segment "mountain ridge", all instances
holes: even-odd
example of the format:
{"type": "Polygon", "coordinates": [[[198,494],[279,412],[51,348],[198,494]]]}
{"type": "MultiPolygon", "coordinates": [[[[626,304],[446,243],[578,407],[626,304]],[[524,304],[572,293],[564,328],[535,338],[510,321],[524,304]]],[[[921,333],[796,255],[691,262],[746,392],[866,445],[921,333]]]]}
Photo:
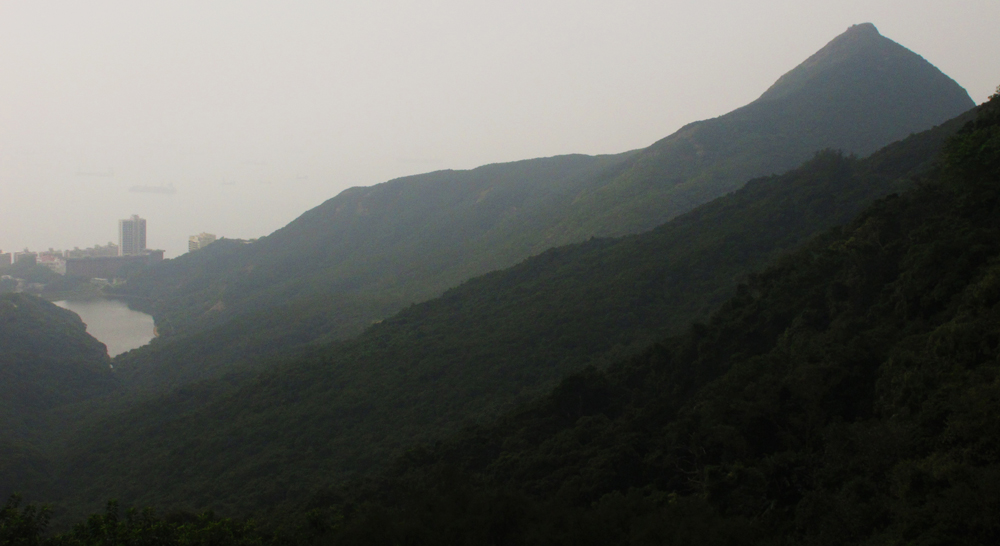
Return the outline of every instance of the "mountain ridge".
{"type": "MultiPolygon", "coordinates": [[[[739,276],[822,229],[848,220],[870,200],[908,185],[908,178],[925,171],[929,157],[964,120],[958,120],[888,147],[864,161],[825,151],[795,171],[753,181],[740,190],[649,232],[616,240],[598,239],[547,251],[512,268],[473,278],[438,298],[411,306],[368,329],[362,336],[289,356],[230,388],[227,379],[204,382],[207,365],[198,347],[159,346],[164,353],[150,362],[138,350],[115,362],[125,384],[167,384],[174,390],[132,407],[127,424],[112,416],[73,443],[77,446],[59,466],[72,469],[61,478],[75,494],[176,507],[185,499],[214,499],[213,508],[238,513],[305,496],[311,482],[365,475],[412,442],[431,440],[470,421],[481,422],[537,395],[567,373],[616,360],[669,332],[676,332],[727,297],[739,276]],[[214,497],[213,487],[237,493],[214,497]],[[105,457],[109,453],[130,453],[130,458],[105,457]]],[[[255,330],[252,322],[235,324],[249,343],[268,343],[268,330],[255,330]]],[[[202,341],[212,348],[228,338],[209,330],[202,341]]]]}
{"type": "Polygon", "coordinates": [[[1000,425],[993,407],[1000,398],[1000,260],[1000,233],[995,220],[1000,209],[1000,88],[948,146],[942,166],[912,190],[878,200],[849,224],[826,233],[754,275],[709,320],[605,370],[588,370],[565,379],[550,395],[485,427],[472,427],[448,442],[411,450],[382,479],[318,496],[309,507],[341,518],[326,536],[351,545],[383,535],[402,541],[445,535],[465,544],[481,540],[579,544],[993,544],[1000,535],[995,501],[1000,485],[1000,425]]]}
{"type": "Polygon", "coordinates": [[[798,87],[794,80],[801,82],[805,78],[800,75],[807,73],[814,67],[833,57],[835,62],[843,60],[843,50],[855,47],[857,42],[874,42],[883,37],[873,23],[862,23],[851,26],[842,34],[835,38],[792,70],[784,74],[761,95],[758,100],[770,100],[792,92],[798,87]]]}
{"type": "MultiPolygon", "coordinates": [[[[43,537],[48,512],[10,500],[0,512],[0,526],[14,542],[53,545],[123,542],[251,544],[719,544],[947,544],[994,545],[1000,535],[996,494],[1000,487],[1000,420],[994,410],[1000,398],[1000,243],[1000,88],[946,146],[943,160],[926,169],[941,134],[917,135],[864,161],[825,151],[796,175],[828,176],[857,166],[919,175],[912,189],[879,199],[843,226],[828,230],[748,277],[710,318],[604,369],[588,369],[566,378],[547,395],[491,423],[467,428],[448,440],[409,449],[378,477],[315,493],[288,486],[316,468],[290,458],[324,451],[316,438],[343,424],[343,412],[290,444],[288,455],[270,450],[274,434],[318,417],[288,412],[317,382],[301,374],[269,378],[282,392],[278,400],[242,395],[224,403],[250,405],[238,420],[178,414],[169,407],[159,428],[182,432],[201,426],[209,435],[183,442],[161,442],[171,459],[198,459],[198,449],[258,440],[267,451],[256,473],[216,461],[207,491],[185,490],[188,508],[219,492],[220,478],[233,473],[248,495],[272,503],[285,499],[291,504],[269,513],[271,526],[174,511],[159,519],[151,510],[121,513],[115,501],[64,536],[43,537]],[[273,431],[252,426],[252,419],[269,410],[273,431]]],[[[169,468],[152,460],[153,469],[125,482],[128,493],[151,491],[145,482],[169,468]]],[[[159,476],[170,487],[191,479],[191,467],[182,465],[176,478],[159,476]]],[[[748,183],[746,193],[793,176],[789,174],[748,183]]],[[[417,382],[427,380],[409,365],[390,365],[388,372],[411,373],[417,382]]],[[[816,212],[824,210],[822,191],[807,202],[816,212]]],[[[434,338],[434,328],[416,328],[414,337],[434,338]]],[[[200,387],[177,390],[172,396],[191,398],[200,387]]],[[[530,261],[552,263],[556,249],[530,261]]],[[[782,214],[763,210],[762,218],[781,221],[782,214]]],[[[77,465],[72,477],[85,478],[89,469],[77,465]]],[[[351,414],[372,410],[373,405],[359,404],[351,414]]],[[[334,384],[332,389],[351,393],[351,386],[334,384]]],[[[107,462],[107,451],[97,451],[95,459],[107,462]]]]}
{"type": "Polygon", "coordinates": [[[643,231],[712,198],[730,192],[749,179],[788,170],[819,149],[832,148],[864,156],[897,139],[945,121],[975,106],[968,94],[949,77],[915,53],[879,34],[871,23],[853,26],[779,79],[755,101],[719,117],[690,123],[630,158],[623,174],[599,188],[583,193],[565,222],[585,227],[594,235],[612,236],[643,231]],[[915,96],[913,89],[927,94],[915,96]]]}
{"type": "Polygon", "coordinates": [[[175,332],[200,329],[240,315],[288,303],[289,299],[334,297],[324,322],[330,338],[346,338],[410,303],[426,300],[472,276],[507,266],[552,247],[598,237],[641,232],[734,189],[750,179],[791,169],[826,147],[864,155],[891,142],[949,119],[974,106],[966,91],[919,56],[878,34],[874,27],[862,26],[834,39],[812,68],[793,68],[759,100],[715,119],[695,122],[644,149],[607,156],[570,155],[490,165],[466,171],[444,171],[401,178],[371,187],[348,189],[253,244],[226,250],[216,246],[220,258],[213,263],[211,246],[200,257],[186,255],[134,276],[118,294],[131,297],[134,306],[155,316],[165,338],[175,332]],[[831,50],[840,51],[837,64],[829,60],[831,50]],[[789,91],[792,80],[801,83],[795,92],[789,91]]]}

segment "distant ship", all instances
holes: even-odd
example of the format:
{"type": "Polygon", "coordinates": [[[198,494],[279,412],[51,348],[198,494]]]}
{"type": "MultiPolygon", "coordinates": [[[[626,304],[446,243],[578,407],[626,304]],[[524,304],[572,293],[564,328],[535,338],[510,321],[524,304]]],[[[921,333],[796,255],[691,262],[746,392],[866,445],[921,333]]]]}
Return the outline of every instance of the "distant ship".
{"type": "Polygon", "coordinates": [[[74,174],[77,176],[94,177],[114,177],[114,172],[112,169],[108,169],[108,170],[104,172],[98,171],[78,171],[74,174]]]}
{"type": "Polygon", "coordinates": [[[134,193],[166,194],[169,195],[175,194],[177,190],[174,187],[172,183],[162,186],[142,186],[138,185],[130,187],[128,191],[134,193]]]}

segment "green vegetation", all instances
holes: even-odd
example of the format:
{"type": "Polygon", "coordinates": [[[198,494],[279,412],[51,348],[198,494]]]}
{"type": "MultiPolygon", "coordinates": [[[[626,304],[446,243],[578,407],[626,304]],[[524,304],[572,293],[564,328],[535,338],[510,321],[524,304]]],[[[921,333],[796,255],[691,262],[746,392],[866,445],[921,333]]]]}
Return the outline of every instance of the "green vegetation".
{"type": "Polygon", "coordinates": [[[997,495],[1000,490],[1000,424],[995,409],[1000,397],[1000,181],[1000,95],[995,96],[949,147],[945,168],[913,191],[879,201],[845,228],[833,230],[754,276],[710,320],[603,371],[591,370],[566,378],[552,394],[491,425],[470,428],[448,443],[409,452],[387,476],[362,488],[317,498],[313,506],[326,506],[339,527],[326,538],[337,543],[430,542],[430,536],[449,536],[452,543],[553,543],[995,544],[1000,536],[997,495]]]}
{"type": "Polygon", "coordinates": [[[106,393],[115,382],[109,369],[110,360],[103,345],[86,333],[86,328],[77,315],[34,296],[23,294],[5,294],[0,296],[0,372],[0,398],[11,403],[3,406],[25,412],[36,412],[106,393]]]}
{"type": "MultiPolygon", "coordinates": [[[[533,362],[533,366],[562,373],[613,350],[618,354],[642,346],[666,332],[679,332],[692,320],[704,317],[727,297],[740,276],[818,232],[846,222],[875,198],[900,189],[912,175],[926,169],[942,143],[970,117],[965,116],[895,144],[862,161],[826,151],[791,174],[752,181],[742,190],[704,206],[649,233],[617,240],[596,240],[554,249],[511,269],[483,276],[447,293],[441,300],[403,312],[404,321],[393,320],[345,347],[376,344],[383,347],[399,345],[384,339],[406,339],[422,344],[422,352],[435,352],[424,337],[406,333],[415,326],[444,333],[434,338],[436,346],[480,347],[468,354],[452,351],[449,362],[475,355],[475,362],[533,362]]],[[[326,314],[330,308],[350,309],[347,298],[329,296],[315,300],[299,301],[238,318],[205,331],[155,340],[148,348],[120,357],[116,364],[124,381],[138,389],[159,392],[195,381],[236,373],[245,374],[315,347],[326,337],[326,314]]],[[[337,348],[339,353],[350,354],[350,349],[337,348]]],[[[365,351],[383,359],[384,353],[365,351]]]]}
{"type": "MultiPolygon", "coordinates": [[[[314,481],[323,471],[273,451],[256,471],[267,478],[238,493],[287,505],[265,527],[209,515],[156,517],[150,512],[131,511],[121,519],[116,504],[65,534],[44,538],[48,512],[12,499],[0,513],[0,537],[25,544],[191,543],[372,544],[424,543],[723,544],[993,544],[1000,536],[996,500],[1000,485],[1000,422],[993,411],[1000,395],[1000,255],[1000,98],[997,94],[948,146],[944,161],[910,191],[879,200],[844,227],[832,229],[753,275],[708,320],[603,369],[591,368],[565,378],[552,392],[492,422],[470,426],[446,440],[408,451],[379,476],[309,495],[305,488],[287,489],[293,479],[314,481]],[[281,475],[284,467],[300,472],[298,476],[281,475]]],[[[318,379],[292,373],[318,363],[333,371],[320,350],[313,360],[283,367],[284,374],[264,374],[248,389],[215,407],[244,407],[225,416],[196,412],[159,426],[183,433],[209,417],[217,438],[193,435],[147,438],[174,458],[197,457],[207,441],[224,450],[262,435],[255,450],[270,450],[277,429],[258,426],[268,421],[283,429],[315,417],[323,428],[342,426],[344,417],[295,413],[318,379]],[[270,389],[283,397],[259,398],[270,389]]],[[[230,460],[216,460],[214,486],[229,489],[230,460]]],[[[299,453],[324,449],[313,436],[298,436],[294,447],[299,453]]],[[[825,165],[852,161],[825,153],[814,162],[825,165]]],[[[175,397],[196,396],[207,384],[175,391],[175,397]]],[[[207,493],[190,488],[187,504],[197,504],[207,493]]],[[[404,364],[380,372],[406,375],[411,367],[404,364]]],[[[420,377],[409,377],[411,389],[421,388],[420,377]]],[[[372,406],[357,406],[346,411],[373,411],[372,406]]],[[[351,389],[343,383],[319,389],[351,389]]],[[[369,438],[385,430],[366,428],[369,438]]]]}
{"type": "MultiPolygon", "coordinates": [[[[685,154],[666,140],[645,151],[604,158],[573,156],[436,174],[346,192],[257,244],[221,240],[200,252],[135,275],[122,293],[155,311],[169,335],[116,360],[113,375],[103,349],[72,314],[32,296],[0,295],[0,493],[22,491],[56,504],[49,510],[12,498],[0,509],[0,544],[708,543],[708,544],[993,543],[1000,539],[1000,95],[983,108],[863,158],[823,150],[784,175],[759,177],[646,233],[615,239],[576,237],[570,230],[539,240],[608,182],[647,178],[649,203],[668,193],[672,203],[694,185],[661,178],[671,154],[685,154]],[[515,266],[473,278],[426,302],[398,308],[522,254],[538,253],[515,266]],[[541,251],[564,235],[581,242],[541,251]],[[156,506],[164,515],[119,506],[156,506]],[[352,330],[368,326],[358,338],[342,340],[352,330]]],[[[812,100],[793,141],[803,141],[836,103],[843,118],[872,112],[849,108],[837,96],[867,90],[872,67],[913,70],[915,82],[936,78],[872,27],[851,29],[729,120],[771,120],[770,129],[729,134],[734,155],[691,147],[696,164],[707,153],[721,181],[733,165],[718,157],[737,157],[757,139],[740,135],[789,135],[782,113],[812,100]]],[[[704,122],[681,130],[689,145],[726,124],[704,122]]],[[[637,186],[615,185],[615,203],[627,203],[637,186]]],[[[881,138],[867,125],[856,125],[858,141],[881,138]]],[[[904,105],[931,112],[917,97],[904,105]]]]}
{"type": "MultiPolygon", "coordinates": [[[[0,275],[9,276],[15,279],[21,279],[28,283],[33,283],[44,284],[60,280],[62,277],[43,265],[29,265],[25,263],[18,263],[10,266],[0,268],[0,275]]],[[[6,280],[0,283],[0,293],[12,293],[17,287],[16,281],[6,280]]]]}
{"type": "Polygon", "coordinates": [[[177,512],[158,519],[150,508],[143,510],[129,509],[123,515],[117,502],[109,502],[104,513],[91,515],[85,522],[75,525],[71,531],[50,537],[45,535],[51,516],[51,510],[30,505],[21,508],[21,498],[13,495],[0,510],[0,546],[91,546],[134,545],[235,546],[261,546],[265,544],[287,544],[288,540],[261,532],[252,521],[239,521],[217,517],[209,512],[198,515],[177,512]]]}
{"type": "Polygon", "coordinates": [[[57,301],[75,299],[91,299],[104,297],[105,295],[100,285],[92,283],[90,279],[85,277],[62,276],[46,283],[44,288],[40,296],[49,301],[57,301]]]}
{"type": "Polygon", "coordinates": [[[580,195],[553,231],[580,234],[611,235],[642,231],[737,188],[751,178],[792,169],[819,149],[832,148],[864,156],[895,140],[951,118],[975,105],[962,88],[919,56],[879,34],[872,24],[856,25],[781,78],[756,101],[718,118],[692,123],[632,157],[616,177],[580,195]]]}
{"type": "Polygon", "coordinates": [[[228,240],[133,276],[120,292],[137,308],[155,316],[164,336],[196,333],[240,315],[264,317],[285,306],[308,311],[315,331],[327,339],[345,339],[414,302],[424,301],[471,277],[512,265],[555,246],[644,231],[736,189],[750,179],[790,170],[826,148],[864,156],[898,139],[946,121],[975,105],[959,85],[915,54],[885,38],[869,25],[851,29],[783,78],[756,102],[719,118],[694,123],[643,150],[612,156],[591,157],[576,155],[485,166],[468,171],[445,171],[403,178],[368,188],[352,188],[305,214],[287,226],[249,246],[228,240]]]}
{"type": "Polygon", "coordinates": [[[613,361],[705,317],[730,295],[740,278],[815,234],[848,221],[873,200],[907,185],[910,175],[927,171],[928,161],[964,120],[960,119],[932,131],[913,136],[862,161],[826,151],[787,175],[754,180],[741,190],[697,209],[649,233],[616,240],[596,240],[550,250],[517,266],[468,281],[436,299],[409,308],[371,328],[355,340],[311,346],[245,367],[221,381],[197,382],[221,373],[213,367],[237,355],[251,355],[263,345],[307,327],[310,315],[297,316],[294,308],[254,322],[237,320],[195,336],[177,336],[115,360],[119,378],[134,391],[177,390],[128,407],[129,420],[120,420],[116,413],[80,434],[60,467],[73,470],[59,481],[67,487],[66,498],[117,499],[127,503],[238,514],[294,502],[320,486],[371,473],[408,446],[442,437],[470,422],[484,422],[547,391],[568,373],[613,361]]]}
{"type": "Polygon", "coordinates": [[[18,288],[18,283],[16,279],[20,279],[26,283],[43,285],[42,289],[36,293],[40,292],[42,296],[51,301],[55,301],[65,294],[73,294],[86,289],[88,279],[77,277],[68,277],[60,275],[44,265],[30,265],[23,263],[19,263],[0,268],[0,275],[11,277],[6,279],[0,279],[0,294],[15,292],[18,288]]]}
{"type": "Polygon", "coordinates": [[[552,201],[570,198],[572,187],[587,182],[628,155],[613,156],[567,156],[480,167],[470,171],[446,171],[404,178],[369,188],[352,188],[305,214],[280,230],[251,244],[223,240],[130,278],[126,287],[117,291],[136,307],[155,315],[165,335],[195,332],[237,316],[289,305],[315,308],[317,325],[327,337],[342,338],[357,334],[375,320],[385,318],[407,304],[430,298],[474,275],[516,263],[533,252],[510,231],[529,227],[534,216],[546,214],[552,201]]]}
{"type": "Polygon", "coordinates": [[[0,298],[0,494],[5,496],[18,487],[29,485],[37,488],[47,480],[50,470],[44,431],[49,428],[48,416],[61,409],[115,392],[117,383],[109,368],[110,360],[103,344],[89,336],[78,316],[34,296],[23,294],[2,294],[0,298]]]}

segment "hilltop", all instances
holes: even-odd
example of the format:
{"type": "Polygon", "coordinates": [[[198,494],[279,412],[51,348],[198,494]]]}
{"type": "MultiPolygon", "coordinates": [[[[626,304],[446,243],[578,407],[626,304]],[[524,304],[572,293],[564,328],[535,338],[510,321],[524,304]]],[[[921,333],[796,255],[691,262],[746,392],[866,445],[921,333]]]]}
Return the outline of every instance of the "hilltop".
{"type": "Polygon", "coordinates": [[[562,234],[618,235],[646,230],[697,205],[734,190],[751,178],[785,171],[802,162],[818,149],[831,148],[863,157],[893,141],[950,119],[975,105],[963,88],[921,57],[880,34],[872,23],[854,25],[778,80],[754,102],[718,118],[692,123],[626,160],[618,176],[578,197],[570,213],[549,231],[562,234]]]}
{"type": "Polygon", "coordinates": [[[129,297],[135,306],[154,315],[164,336],[200,331],[236,317],[292,306],[313,316],[311,332],[291,332],[273,345],[299,344],[317,338],[344,339],[411,303],[426,300],[475,275],[505,267],[559,245],[643,231],[735,189],[752,178],[783,172],[802,163],[818,151],[828,148],[864,156],[889,143],[941,123],[973,107],[973,102],[960,86],[916,54],[882,36],[870,24],[853,27],[782,78],[753,103],[721,117],[691,124],[645,149],[611,156],[565,156],[485,166],[468,171],[443,171],[398,179],[371,187],[349,189],[303,215],[285,227],[251,245],[216,243],[200,252],[183,256],[130,278],[121,295],[129,297]]]}

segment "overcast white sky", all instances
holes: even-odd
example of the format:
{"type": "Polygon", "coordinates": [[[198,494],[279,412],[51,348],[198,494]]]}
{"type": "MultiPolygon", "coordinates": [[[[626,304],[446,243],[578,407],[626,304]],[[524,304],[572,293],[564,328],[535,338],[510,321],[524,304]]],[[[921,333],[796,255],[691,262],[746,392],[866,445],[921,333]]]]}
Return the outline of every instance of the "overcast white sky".
{"type": "Polygon", "coordinates": [[[206,231],[229,237],[251,238],[267,234],[348,187],[374,184],[402,175],[569,153],[616,153],[648,145],[692,121],[721,115],[758,97],[771,83],[854,23],[873,22],[884,35],[919,53],[965,87],[976,102],[982,102],[1000,83],[1000,6],[998,0],[930,1],[626,1],[547,0],[490,2],[470,0],[377,1],[0,0],[0,250],[86,247],[117,240],[117,220],[136,213],[148,219],[148,246],[166,249],[168,258],[184,252],[188,235],[206,231]],[[173,193],[136,192],[136,188],[171,188],[173,193]]]}

